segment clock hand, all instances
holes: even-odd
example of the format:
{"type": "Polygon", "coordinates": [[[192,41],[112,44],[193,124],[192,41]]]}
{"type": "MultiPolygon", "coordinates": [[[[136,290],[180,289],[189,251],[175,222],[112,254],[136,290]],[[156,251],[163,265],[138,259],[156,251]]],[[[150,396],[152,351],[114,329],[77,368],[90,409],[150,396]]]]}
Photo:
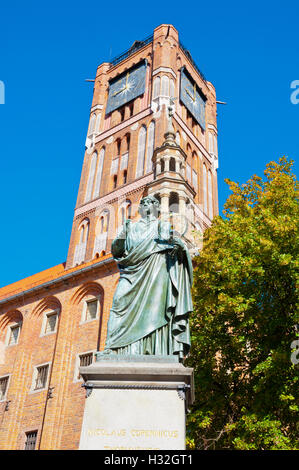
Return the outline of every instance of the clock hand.
{"type": "Polygon", "coordinates": [[[188,89],[186,87],[185,89],[187,93],[191,98],[194,102],[195,100],[191,94],[190,93],[188,89]]]}
{"type": "Polygon", "coordinates": [[[126,83],[125,88],[127,88],[127,86],[128,78],[130,74],[128,71],[126,78],[126,83]]]}
{"type": "Polygon", "coordinates": [[[119,90],[112,95],[112,97],[113,97],[120,93],[126,89],[126,87],[122,88],[121,90],[119,90]]]}

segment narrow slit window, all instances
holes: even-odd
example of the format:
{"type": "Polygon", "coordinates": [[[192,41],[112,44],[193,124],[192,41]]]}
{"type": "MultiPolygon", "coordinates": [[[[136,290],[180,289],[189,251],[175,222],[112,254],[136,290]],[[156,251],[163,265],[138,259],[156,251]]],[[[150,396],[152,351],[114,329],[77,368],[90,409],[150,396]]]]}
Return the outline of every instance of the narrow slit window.
{"type": "Polygon", "coordinates": [[[0,378],[0,400],[4,400],[5,399],[7,390],[9,377],[7,376],[5,377],[0,378]]]}
{"type": "Polygon", "coordinates": [[[20,325],[16,325],[11,327],[10,328],[9,345],[13,345],[17,344],[19,336],[20,330],[20,325]]]}

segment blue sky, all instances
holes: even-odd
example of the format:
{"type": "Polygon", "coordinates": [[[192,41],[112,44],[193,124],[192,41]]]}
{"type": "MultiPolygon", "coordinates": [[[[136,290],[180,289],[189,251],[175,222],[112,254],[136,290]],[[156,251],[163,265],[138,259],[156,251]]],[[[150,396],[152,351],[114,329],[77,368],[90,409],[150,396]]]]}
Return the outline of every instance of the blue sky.
{"type": "Polygon", "coordinates": [[[5,104],[0,106],[0,131],[2,226],[0,233],[1,258],[0,287],[62,262],[66,259],[84,152],[84,148],[93,84],[85,82],[85,78],[94,78],[98,64],[107,61],[127,49],[136,39],[140,40],[150,35],[158,24],[171,23],[178,29],[181,41],[191,52],[194,59],[207,78],[215,85],[218,100],[227,101],[227,106],[218,106],[219,154],[219,206],[221,211],[228,194],[225,177],[244,183],[254,172],[261,175],[267,163],[284,154],[297,161],[299,137],[299,106],[291,103],[291,81],[299,80],[298,1],[264,1],[237,2],[216,0],[191,2],[165,1],[138,2],[62,1],[52,0],[51,2],[17,1],[2,3],[0,12],[1,28],[0,80],[5,84],[5,104]]]}

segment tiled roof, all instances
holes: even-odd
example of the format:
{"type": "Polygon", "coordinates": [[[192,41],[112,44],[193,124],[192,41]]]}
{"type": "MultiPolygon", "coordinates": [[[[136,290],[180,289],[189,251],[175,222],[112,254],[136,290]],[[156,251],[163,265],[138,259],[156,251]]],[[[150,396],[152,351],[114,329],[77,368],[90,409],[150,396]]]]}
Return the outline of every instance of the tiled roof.
{"type": "Polygon", "coordinates": [[[30,289],[59,278],[73,272],[75,274],[83,268],[90,266],[104,260],[111,258],[111,255],[106,255],[99,258],[94,259],[90,262],[79,264],[81,265],[65,270],[65,262],[52,267],[16,282],[0,288],[0,301],[30,289]]]}

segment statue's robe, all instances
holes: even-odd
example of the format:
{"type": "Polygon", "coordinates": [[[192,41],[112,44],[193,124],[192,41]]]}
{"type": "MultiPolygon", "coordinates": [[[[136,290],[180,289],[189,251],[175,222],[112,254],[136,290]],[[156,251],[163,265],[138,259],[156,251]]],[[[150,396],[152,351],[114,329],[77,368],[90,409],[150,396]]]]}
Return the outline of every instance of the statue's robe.
{"type": "Polygon", "coordinates": [[[192,265],[189,253],[186,246],[182,251],[171,256],[173,245],[161,236],[161,228],[157,219],[153,218],[148,221],[144,219],[127,225],[125,240],[116,237],[112,245],[112,252],[120,270],[120,278],[114,296],[108,324],[108,329],[105,350],[109,349],[121,354],[143,354],[166,355],[176,354],[181,358],[187,355],[190,348],[190,338],[188,316],[192,309],[191,289],[192,279],[192,265]]]}

